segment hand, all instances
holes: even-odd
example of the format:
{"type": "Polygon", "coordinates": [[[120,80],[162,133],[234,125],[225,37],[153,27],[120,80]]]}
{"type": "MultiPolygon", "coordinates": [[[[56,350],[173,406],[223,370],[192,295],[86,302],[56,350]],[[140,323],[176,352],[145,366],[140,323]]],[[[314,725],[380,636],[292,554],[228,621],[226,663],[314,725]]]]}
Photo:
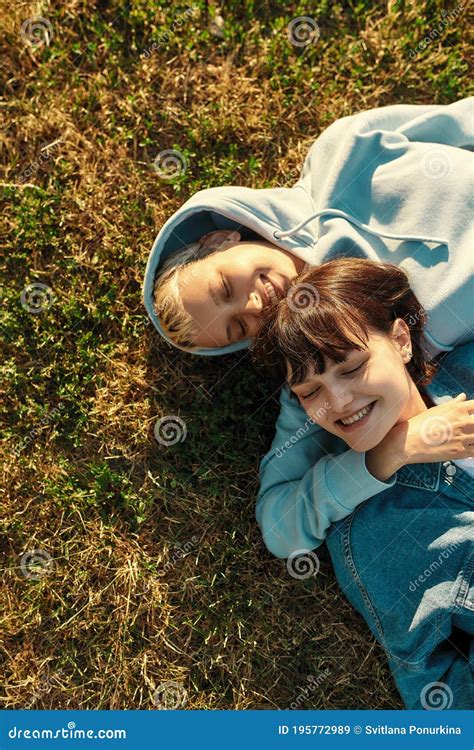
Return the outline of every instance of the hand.
{"type": "Polygon", "coordinates": [[[397,433],[403,464],[445,461],[468,458],[474,456],[474,400],[467,400],[466,393],[461,393],[449,402],[433,407],[397,425],[393,429],[397,433]]]}
{"type": "Polygon", "coordinates": [[[432,407],[409,419],[394,426],[378,445],[366,453],[365,459],[367,468],[373,476],[381,481],[385,481],[404,465],[418,463],[427,463],[468,458],[474,456],[474,400],[467,400],[466,393],[461,393],[449,402],[432,407]]]}

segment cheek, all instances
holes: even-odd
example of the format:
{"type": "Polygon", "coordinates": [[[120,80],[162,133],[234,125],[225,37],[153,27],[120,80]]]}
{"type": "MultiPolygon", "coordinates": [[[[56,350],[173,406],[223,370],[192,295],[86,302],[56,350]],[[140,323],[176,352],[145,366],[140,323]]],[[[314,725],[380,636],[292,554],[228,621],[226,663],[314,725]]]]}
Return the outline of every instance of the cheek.
{"type": "Polygon", "coordinates": [[[385,427],[394,425],[399,418],[409,398],[409,392],[407,383],[403,377],[390,378],[390,382],[386,379],[378,384],[378,388],[372,392],[379,397],[380,401],[379,405],[380,409],[380,414],[382,418],[381,422],[385,427]]]}
{"type": "Polygon", "coordinates": [[[406,381],[401,378],[395,378],[388,380],[386,380],[380,384],[379,390],[384,399],[388,402],[394,403],[404,399],[408,394],[408,387],[406,381]]]}
{"type": "Polygon", "coordinates": [[[312,403],[302,408],[304,408],[308,416],[317,424],[323,427],[329,423],[330,419],[330,410],[326,405],[327,401],[326,403],[322,398],[318,403],[318,399],[315,399],[314,403],[312,403]]]}
{"type": "Polygon", "coordinates": [[[248,324],[249,330],[249,334],[248,332],[249,337],[254,338],[257,334],[261,326],[261,319],[254,316],[249,320],[248,324]]]}
{"type": "Polygon", "coordinates": [[[383,366],[371,368],[366,374],[366,378],[361,378],[360,383],[361,390],[369,395],[382,398],[385,400],[391,400],[395,394],[399,391],[401,383],[399,382],[398,378],[393,376],[394,371],[390,363],[386,362],[383,366]]]}
{"type": "Polygon", "coordinates": [[[230,278],[233,283],[241,285],[248,285],[258,269],[258,265],[253,262],[246,263],[242,262],[236,266],[229,275],[230,278]]]}

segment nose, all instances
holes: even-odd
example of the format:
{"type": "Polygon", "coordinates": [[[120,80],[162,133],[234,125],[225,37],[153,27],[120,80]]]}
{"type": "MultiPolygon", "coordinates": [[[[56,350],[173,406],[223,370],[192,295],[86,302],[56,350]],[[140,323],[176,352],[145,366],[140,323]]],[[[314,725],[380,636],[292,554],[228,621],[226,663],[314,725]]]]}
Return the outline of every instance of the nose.
{"type": "Polygon", "coordinates": [[[259,295],[255,292],[251,292],[249,296],[245,305],[244,312],[252,315],[259,316],[261,312],[263,307],[263,303],[259,295]]]}
{"type": "Polygon", "coordinates": [[[347,411],[347,409],[353,401],[353,398],[347,385],[347,384],[342,383],[338,385],[336,385],[329,389],[329,402],[334,414],[342,414],[347,411]]]}

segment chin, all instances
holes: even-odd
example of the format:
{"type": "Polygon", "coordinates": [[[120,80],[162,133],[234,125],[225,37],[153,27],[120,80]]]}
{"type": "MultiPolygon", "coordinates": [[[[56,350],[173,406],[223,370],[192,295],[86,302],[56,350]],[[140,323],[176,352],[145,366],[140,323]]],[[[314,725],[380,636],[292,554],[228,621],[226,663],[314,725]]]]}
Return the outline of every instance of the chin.
{"type": "Polygon", "coordinates": [[[381,441],[381,439],[374,440],[364,439],[354,440],[354,445],[346,441],[349,447],[355,451],[361,453],[366,452],[377,446],[381,441]]]}

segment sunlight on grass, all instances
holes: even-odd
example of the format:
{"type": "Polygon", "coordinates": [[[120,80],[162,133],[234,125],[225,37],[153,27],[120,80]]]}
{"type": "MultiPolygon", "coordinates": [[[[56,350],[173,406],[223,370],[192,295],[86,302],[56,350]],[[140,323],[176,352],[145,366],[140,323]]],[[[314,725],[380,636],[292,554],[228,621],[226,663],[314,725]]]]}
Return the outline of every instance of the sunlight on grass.
{"type": "Polygon", "coordinates": [[[248,0],[224,5],[115,0],[98,4],[68,0],[45,5],[35,31],[27,21],[36,15],[36,5],[11,4],[3,20],[6,46],[2,59],[6,123],[2,155],[4,274],[2,324],[5,372],[9,385],[5,432],[8,456],[1,509],[2,591],[1,708],[150,709],[159,685],[171,680],[186,688],[186,709],[287,708],[313,675],[317,685],[299,708],[398,708],[402,706],[381,650],[338,589],[326,550],[320,552],[321,569],[316,578],[296,582],[264,547],[254,516],[259,461],[271,442],[279,396],[241,353],[214,362],[189,357],[167,346],[152,329],[139,298],[149,249],[161,224],[196,190],[226,183],[258,187],[293,184],[311,142],[335,119],[363,109],[394,103],[447,103],[470,93],[463,12],[431,39],[445,4],[438,2],[259,3],[248,0]],[[186,440],[167,446],[157,444],[152,432],[157,418],[177,414],[187,427],[186,440]],[[159,152],[176,148],[186,157],[186,168],[177,180],[163,181],[152,166],[159,152]],[[298,47],[287,38],[291,20],[310,15],[319,29],[315,42],[298,47]],[[41,311],[30,311],[21,302],[22,291],[37,283],[41,311]],[[26,564],[21,556],[39,550],[26,564]]]}

